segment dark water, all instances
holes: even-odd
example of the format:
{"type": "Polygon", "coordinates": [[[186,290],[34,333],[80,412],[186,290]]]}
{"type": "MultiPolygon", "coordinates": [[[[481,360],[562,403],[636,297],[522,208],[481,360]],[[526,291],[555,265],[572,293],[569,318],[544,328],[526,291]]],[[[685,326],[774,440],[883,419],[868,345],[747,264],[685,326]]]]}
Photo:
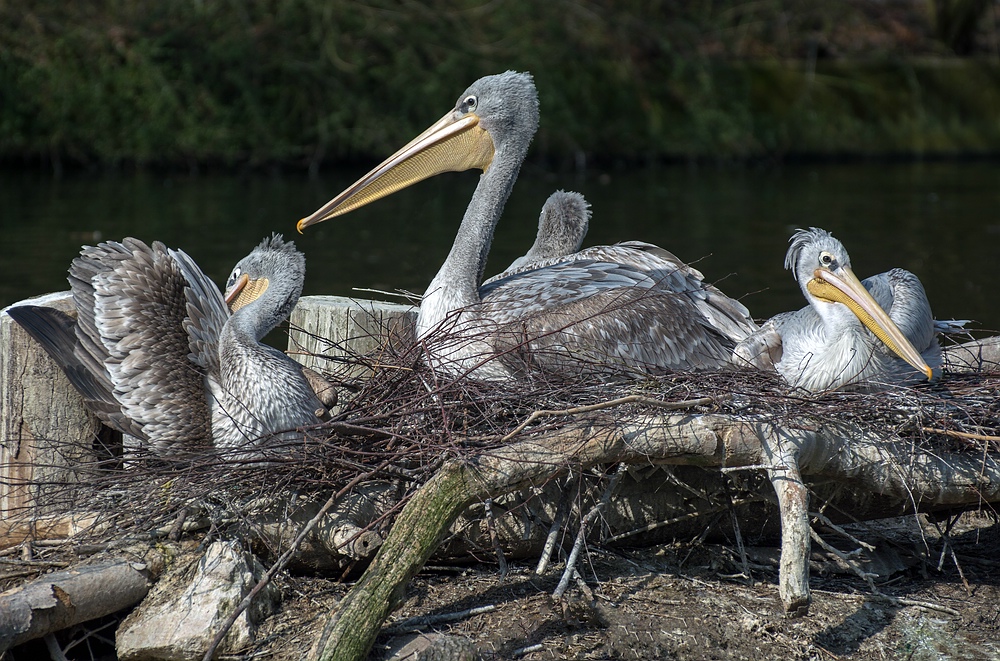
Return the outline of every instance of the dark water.
{"type": "MultiPolygon", "coordinates": [[[[525,166],[499,226],[487,270],[490,276],[526,250],[533,240],[539,209],[549,193],[558,188],[578,190],[592,203],[594,216],[585,246],[639,238],[662,246],[692,262],[728,294],[741,298],[757,318],[803,306],[803,298],[782,264],[788,237],[795,227],[816,226],[828,229],[845,243],[860,278],[898,265],[914,271],[923,280],[937,318],[974,318],[977,328],[1000,329],[1000,308],[993,281],[1000,251],[1000,163],[925,163],[796,166],[775,170],[728,170],[675,168],[587,175],[556,175],[525,166]]],[[[168,177],[154,175],[70,176],[57,181],[40,174],[0,173],[0,226],[3,252],[0,262],[0,307],[37,294],[66,289],[65,271],[82,244],[132,235],[188,251],[212,278],[221,283],[235,262],[273,230],[293,238],[308,257],[306,292],[386,298],[353,288],[422,292],[446,254],[478,176],[471,173],[442,175],[346,216],[295,235],[295,223],[353,181],[362,171],[345,171],[310,181],[303,176],[263,177],[216,176],[168,177]]]]}

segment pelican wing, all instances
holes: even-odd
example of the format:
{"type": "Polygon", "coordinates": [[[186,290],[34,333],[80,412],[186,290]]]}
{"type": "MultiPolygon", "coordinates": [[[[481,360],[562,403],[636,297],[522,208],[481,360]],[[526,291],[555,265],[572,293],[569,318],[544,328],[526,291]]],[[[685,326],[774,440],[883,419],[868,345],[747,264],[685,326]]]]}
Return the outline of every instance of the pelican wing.
{"type": "Polygon", "coordinates": [[[935,325],[930,305],[923,286],[918,277],[910,271],[900,268],[894,268],[888,271],[865,279],[862,283],[916,349],[922,353],[937,345],[935,325]]]}
{"type": "Polygon", "coordinates": [[[105,424],[117,431],[142,438],[143,431],[124,415],[118,402],[113,395],[113,388],[110,377],[102,362],[82,349],[77,332],[77,322],[73,317],[59,310],[43,306],[23,305],[10,308],[7,313],[40,344],[62,369],[71,383],[82,396],[88,408],[105,424]]]}
{"type": "Polygon", "coordinates": [[[625,371],[648,373],[652,370],[716,367],[728,362],[734,344],[707,324],[688,297],[664,289],[645,273],[621,264],[586,260],[576,260],[514,275],[481,288],[484,314],[505,330],[498,334],[498,349],[541,369],[563,372],[568,364],[581,365],[593,364],[596,372],[619,366],[625,371]]]}
{"type": "MultiPolygon", "coordinates": [[[[74,263],[73,269],[79,276],[92,272],[93,328],[84,329],[88,339],[96,334],[107,353],[106,365],[124,414],[142,428],[144,435],[162,455],[178,447],[190,448],[211,444],[210,416],[202,371],[188,359],[188,337],[183,324],[187,315],[186,280],[176,262],[158,241],[150,247],[137,239],[127,238],[121,243],[108,242],[87,250],[74,263]]],[[[84,290],[80,297],[85,300],[90,294],[84,290]]]]}
{"type": "Polygon", "coordinates": [[[796,315],[808,316],[810,312],[818,324],[819,318],[811,308],[805,308],[799,311],[781,313],[771,318],[738,344],[734,351],[734,355],[738,363],[768,371],[776,371],[783,355],[783,333],[786,326],[795,324],[796,315]]]}
{"type": "Polygon", "coordinates": [[[230,315],[222,294],[214,283],[207,277],[190,256],[180,250],[168,249],[168,254],[173,258],[184,277],[186,282],[184,293],[186,301],[186,315],[183,321],[183,326],[187,334],[190,351],[190,359],[208,374],[217,378],[221,371],[220,361],[219,340],[224,326],[230,315]]]}
{"type": "Polygon", "coordinates": [[[484,282],[484,286],[510,276],[536,270],[571,261],[593,261],[624,265],[642,272],[655,282],[655,286],[665,292],[684,294],[692,301],[701,315],[715,328],[735,342],[739,342],[758,329],[744,305],[726,295],[713,285],[704,282],[703,274],[668,251],[656,245],[640,241],[627,241],[608,246],[595,246],[561,257],[554,257],[513,266],[503,273],[484,282]]]}

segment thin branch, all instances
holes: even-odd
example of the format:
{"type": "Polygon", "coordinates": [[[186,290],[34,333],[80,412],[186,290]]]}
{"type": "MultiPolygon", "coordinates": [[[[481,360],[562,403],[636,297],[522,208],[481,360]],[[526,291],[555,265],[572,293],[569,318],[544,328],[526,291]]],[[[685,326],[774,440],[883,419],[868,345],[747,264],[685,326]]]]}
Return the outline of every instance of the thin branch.
{"type": "Polygon", "coordinates": [[[396,635],[436,624],[459,621],[477,615],[493,612],[497,607],[493,604],[477,607],[456,612],[410,618],[386,628],[383,633],[390,635],[396,635]]]}
{"type": "Polygon", "coordinates": [[[364,480],[369,478],[390,463],[387,459],[383,464],[369,473],[357,475],[353,480],[328,499],[313,518],[305,524],[297,536],[283,554],[277,559],[249,593],[244,597],[224,623],[219,631],[215,636],[203,657],[202,661],[211,661],[217,649],[237,619],[251,604],[253,600],[269,583],[278,572],[289,562],[303,540],[340,498],[364,480]]]}
{"type": "Polygon", "coordinates": [[[612,493],[627,470],[627,464],[619,464],[618,468],[608,485],[600,501],[581,520],[580,527],[561,579],[553,593],[554,598],[559,599],[564,594],[575,571],[575,564],[586,537],[588,527],[592,520],[597,517],[609,501],[612,493]]]}
{"type": "Polygon", "coordinates": [[[1000,442],[1000,436],[987,435],[950,430],[928,427],[921,427],[922,431],[929,433],[944,435],[964,439],[1000,442]]]}
{"type": "Polygon", "coordinates": [[[503,437],[500,442],[503,443],[515,436],[533,422],[541,417],[550,416],[575,415],[614,407],[632,403],[653,406],[668,410],[677,410],[699,406],[706,406],[718,402],[719,398],[711,397],[705,397],[689,400],[674,402],[668,402],[639,395],[629,395],[601,403],[558,410],[536,410],[524,421],[503,437]]]}

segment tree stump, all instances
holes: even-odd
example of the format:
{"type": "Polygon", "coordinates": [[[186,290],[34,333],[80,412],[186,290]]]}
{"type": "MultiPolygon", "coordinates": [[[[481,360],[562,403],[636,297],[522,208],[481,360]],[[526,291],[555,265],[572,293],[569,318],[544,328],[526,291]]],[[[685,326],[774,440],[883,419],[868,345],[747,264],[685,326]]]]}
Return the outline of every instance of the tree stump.
{"type": "Polygon", "coordinates": [[[290,318],[291,329],[287,352],[300,363],[321,373],[329,373],[334,380],[347,381],[367,379],[378,364],[364,365],[355,360],[343,360],[369,354],[377,361],[378,354],[391,344],[404,349],[413,344],[417,310],[415,306],[334,296],[307,296],[300,299],[290,318]]]}
{"type": "MultiPolygon", "coordinates": [[[[0,310],[0,516],[7,525],[15,519],[50,514],[78,506],[71,486],[79,480],[79,466],[93,462],[95,444],[101,437],[102,424],[85,406],[81,397],[70,384],[58,366],[38,344],[7,314],[0,310]]],[[[25,301],[75,314],[75,308],[69,292],[60,292],[25,301]]],[[[7,532],[0,529],[0,542],[7,532]]]]}

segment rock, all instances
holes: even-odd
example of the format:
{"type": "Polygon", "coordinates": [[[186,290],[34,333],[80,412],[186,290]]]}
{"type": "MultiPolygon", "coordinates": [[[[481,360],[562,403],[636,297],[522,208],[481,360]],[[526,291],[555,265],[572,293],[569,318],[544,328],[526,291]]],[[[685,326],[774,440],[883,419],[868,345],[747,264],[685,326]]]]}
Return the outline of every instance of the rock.
{"type": "Polygon", "coordinates": [[[391,639],[386,655],[387,661],[477,661],[483,657],[474,643],[469,639],[463,636],[447,635],[439,633],[415,633],[391,639]]]}
{"type": "MultiPolygon", "coordinates": [[[[199,559],[186,563],[182,562],[161,579],[140,606],[123,621],[116,634],[117,653],[120,661],[183,661],[202,657],[225,621],[254,585],[265,569],[237,541],[214,542],[199,559]]],[[[240,615],[217,651],[217,655],[231,653],[245,648],[253,642],[258,622],[272,611],[278,593],[269,587],[261,592],[254,604],[240,615]]]]}

